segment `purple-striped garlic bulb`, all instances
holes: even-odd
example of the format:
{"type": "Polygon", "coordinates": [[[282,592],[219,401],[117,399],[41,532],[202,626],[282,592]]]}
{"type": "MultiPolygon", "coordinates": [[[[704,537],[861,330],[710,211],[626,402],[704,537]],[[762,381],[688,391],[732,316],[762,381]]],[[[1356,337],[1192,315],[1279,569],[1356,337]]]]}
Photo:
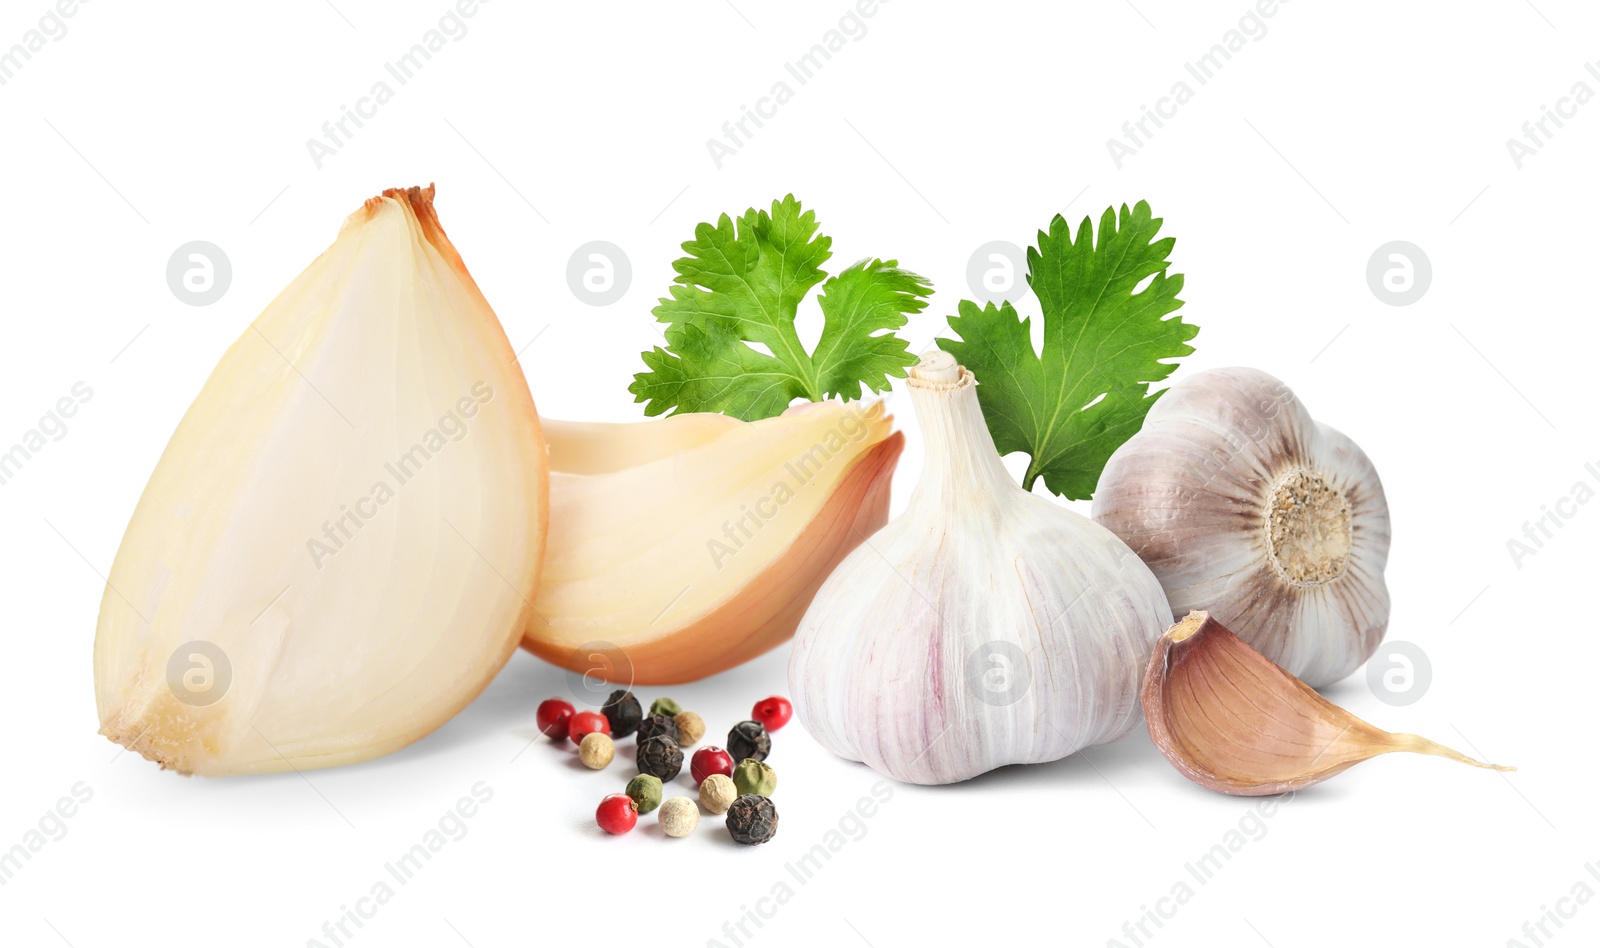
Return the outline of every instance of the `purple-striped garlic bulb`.
{"type": "Polygon", "coordinates": [[[907,509],[847,556],[818,590],[797,632],[788,675],[796,716],[827,749],[901,781],[923,784],[952,784],[1004,765],[1054,760],[1125,735],[1140,719],[1138,696],[1143,667],[1172,614],[1157,580],[1121,540],[1093,521],[1021,488],[1002,465],[977,401],[974,377],[945,352],[929,352],[909,374],[908,388],[925,441],[925,464],[907,509]]]}
{"type": "Polygon", "coordinates": [[[1390,522],[1383,489],[1375,468],[1360,448],[1343,433],[1316,422],[1284,383],[1263,372],[1245,367],[1201,371],[1173,386],[1150,411],[1142,429],[1115,452],[1102,473],[1093,502],[1093,518],[1123,539],[1159,577],[1176,616],[1204,609],[1276,664],[1316,688],[1345,678],[1372,655],[1385,633],[1391,604],[1383,576],[1390,543],[1390,522]]]}

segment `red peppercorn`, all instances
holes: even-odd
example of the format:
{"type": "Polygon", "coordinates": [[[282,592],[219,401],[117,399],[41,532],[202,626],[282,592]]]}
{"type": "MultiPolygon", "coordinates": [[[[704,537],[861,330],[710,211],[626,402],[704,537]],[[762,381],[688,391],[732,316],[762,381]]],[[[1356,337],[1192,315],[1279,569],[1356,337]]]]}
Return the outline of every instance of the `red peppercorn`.
{"type": "Polygon", "coordinates": [[[568,723],[568,737],[575,744],[581,743],[583,737],[590,733],[598,732],[611,736],[609,721],[603,714],[593,711],[582,711],[572,715],[568,723]]]}
{"type": "Polygon", "coordinates": [[[774,695],[759,702],[754,707],[752,713],[752,719],[759,721],[765,726],[768,731],[776,731],[790,721],[793,713],[792,704],[787,699],[774,695]]]}
{"type": "Polygon", "coordinates": [[[569,721],[575,710],[571,703],[561,699],[553,698],[542,701],[537,710],[537,725],[542,734],[558,741],[567,740],[569,721]]]}
{"type": "Polygon", "coordinates": [[[596,822],[605,832],[615,835],[625,834],[635,827],[637,820],[637,803],[625,793],[617,793],[606,796],[601,802],[596,812],[596,822]]]}
{"type": "Polygon", "coordinates": [[[706,746],[696,751],[691,758],[691,777],[697,786],[713,773],[731,777],[734,765],[732,758],[724,749],[714,746],[706,746]]]}

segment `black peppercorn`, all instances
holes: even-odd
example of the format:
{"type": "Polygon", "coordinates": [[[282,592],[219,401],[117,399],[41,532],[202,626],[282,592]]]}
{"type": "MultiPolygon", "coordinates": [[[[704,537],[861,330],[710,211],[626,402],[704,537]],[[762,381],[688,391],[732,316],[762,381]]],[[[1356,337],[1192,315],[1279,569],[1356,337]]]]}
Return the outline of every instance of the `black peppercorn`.
{"type": "Polygon", "coordinates": [[[681,770],[683,762],[683,752],[669,735],[661,734],[642,741],[637,748],[636,761],[641,773],[653,775],[665,783],[677,777],[681,770]]]}
{"type": "Polygon", "coordinates": [[[633,733],[639,728],[642,717],[642,709],[640,703],[632,693],[626,690],[612,692],[600,710],[608,720],[613,738],[620,739],[633,733]]]}
{"type": "Polygon", "coordinates": [[[655,714],[643,719],[637,726],[638,734],[638,741],[641,745],[652,737],[664,735],[670,738],[674,745],[680,744],[680,731],[673,717],[663,714],[655,714]]]}
{"type": "Polygon", "coordinates": [[[745,845],[755,845],[768,842],[775,836],[778,824],[778,814],[771,800],[765,797],[753,794],[745,794],[736,799],[727,812],[726,825],[735,842],[745,845]]]}
{"type": "Polygon", "coordinates": [[[734,761],[741,761],[747,759],[762,761],[769,755],[771,748],[771,739],[764,725],[754,720],[741,722],[729,732],[726,748],[734,761]]]}

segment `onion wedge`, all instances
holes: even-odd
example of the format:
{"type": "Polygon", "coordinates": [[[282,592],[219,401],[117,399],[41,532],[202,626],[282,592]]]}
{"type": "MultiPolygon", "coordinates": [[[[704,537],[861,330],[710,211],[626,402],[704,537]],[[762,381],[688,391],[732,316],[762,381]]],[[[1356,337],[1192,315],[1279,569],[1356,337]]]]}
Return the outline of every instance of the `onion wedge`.
{"type": "Polygon", "coordinates": [[[434,216],[431,188],[384,191],[347,219],[335,243],[281,293],[227,351],[176,430],[139,501],[109,576],[95,640],[95,679],[101,734],[183,774],[229,775],[325,767],[365,760],[393,751],[436,729],[475,697],[514,652],[537,588],[549,514],[546,446],[525,379],[499,322],[434,216]]]}

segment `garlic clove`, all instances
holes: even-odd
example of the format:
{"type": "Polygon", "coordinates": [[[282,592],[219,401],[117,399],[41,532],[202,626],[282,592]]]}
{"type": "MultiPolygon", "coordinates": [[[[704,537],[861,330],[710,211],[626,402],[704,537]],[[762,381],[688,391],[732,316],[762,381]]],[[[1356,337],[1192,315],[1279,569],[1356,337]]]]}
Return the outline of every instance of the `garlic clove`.
{"type": "Polygon", "coordinates": [[[1194,611],[1170,628],[1158,641],[1145,673],[1141,699],[1152,740],[1161,752],[1185,777],[1209,789],[1236,795],[1269,795],[1314,785],[1374,756],[1400,751],[1440,756],[1481,768],[1508,771],[1516,768],[1483,763],[1419,736],[1385,732],[1339,708],[1249,646],[1206,612],[1194,611]]]}
{"type": "Polygon", "coordinates": [[[1200,372],[1172,386],[1152,408],[1142,429],[1116,451],[1103,471],[1093,502],[1093,517],[1129,544],[1161,581],[1176,617],[1192,609],[1207,608],[1267,657],[1315,687],[1345,678],[1374,653],[1387,627],[1391,603],[1383,575],[1390,543],[1390,520],[1381,482],[1370,460],[1347,436],[1314,420],[1287,385],[1255,369],[1231,368],[1200,372]]]}
{"type": "Polygon", "coordinates": [[[527,383],[498,321],[438,223],[430,189],[387,190],[347,219],[336,241],[274,300],[224,355],[174,433],[138,503],[109,575],[94,642],[95,687],[102,734],[181,774],[225,775],[327,767],[384,755],[432,731],[476,696],[513,653],[536,587],[548,512],[546,450],[527,383]]]}
{"type": "Polygon", "coordinates": [[[650,685],[694,681],[757,657],[789,638],[816,590],[841,559],[887,520],[890,480],[904,443],[881,404],[828,402],[797,406],[775,418],[748,423],[720,415],[686,414],[634,424],[600,426],[550,421],[552,514],[544,577],[523,645],[544,659],[581,673],[650,685]]]}
{"type": "Polygon", "coordinates": [[[907,384],[925,440],[925,464],[906,510],[848,555],[818,591],[797,632],[789,669],[793,709],[812,736],[834,753],[907,783],[944,784],[965,780],[1004,765],[1050,761],[1121,736],[1137,724],[1140,667],[1171,612],[1150,570],[1111,532],[1048,499],[1024,491],[1004,469],[978,405],[975,380],[946,353],[933,352],[911,371],[907,384]]]}

